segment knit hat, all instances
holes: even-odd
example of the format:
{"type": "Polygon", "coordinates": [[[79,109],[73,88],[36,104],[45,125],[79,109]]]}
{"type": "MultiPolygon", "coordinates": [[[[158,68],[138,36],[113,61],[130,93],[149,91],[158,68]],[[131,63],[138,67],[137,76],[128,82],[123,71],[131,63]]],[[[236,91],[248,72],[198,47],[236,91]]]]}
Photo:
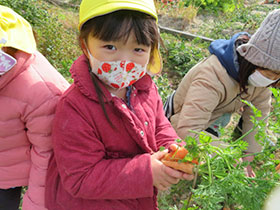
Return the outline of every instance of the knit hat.
{"type": "Polygon", "coordinates": [[[257,66],[269,69],[269,70],[280,71],[280,8],[269,13],[268,15],[261,24],[259,28],[250,39],[249,42],[238,47],[237,50],[241,56],[242,56],[247,60],[253,64],[257,66]]]}
{"type": "Polygon", "coordinates": [[[22,17],[11,9],[7,7],[3,6],[0,5],[0,48],[3,47],[12,47],[19,50],[23,51],[27,53],[31,53],[35,52],[36,48],[36,44],[31,25],[22,17]]]}
{"type": "MultiPolygon", "coordinates": [[[[156,22],[158,19],[157,14],[154,2],[154,0],[82,0],[80,5],[79,16],[79,22],[78,29],[81,30],[82,25],[89,20],[95,17],[108,14],[120,10],[130,10],[142,12],[151,16],[155,18],[156,22]]],[[[162,62],[160,53],[159,49],[155,48],[151,53],[154,59],[148,65],[149,73],[156,74],[160,72],[162,68],[162,62]]]]}

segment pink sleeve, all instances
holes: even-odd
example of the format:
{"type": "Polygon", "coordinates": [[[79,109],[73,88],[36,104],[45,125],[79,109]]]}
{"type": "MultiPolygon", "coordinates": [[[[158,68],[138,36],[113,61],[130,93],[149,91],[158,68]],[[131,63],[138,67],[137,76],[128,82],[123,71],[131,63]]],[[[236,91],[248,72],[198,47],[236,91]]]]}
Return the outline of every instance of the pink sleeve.
{"type": "Polygon", "coordinates": [[[31,111],[26,120],[26,126],[28,130],[27,132],[28,138],[31,144],[31,166],[29,176],[28,189],[25,194],[23,199],[23,203],[22,210],[46,210],[44,200],[45,186],[45,182],[48,164],[52,151],[51,132],[52,124],[54,116],[55,109],[59,96],[56,96],[51,99],[49,99],[37,108],[31,111]]]}

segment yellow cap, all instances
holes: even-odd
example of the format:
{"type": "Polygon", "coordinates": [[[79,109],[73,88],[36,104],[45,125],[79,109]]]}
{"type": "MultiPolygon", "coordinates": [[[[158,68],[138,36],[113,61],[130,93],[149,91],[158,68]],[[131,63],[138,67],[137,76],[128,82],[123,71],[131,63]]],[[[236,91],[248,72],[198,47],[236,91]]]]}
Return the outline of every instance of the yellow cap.
{"type": "Polygon", "coordinates": [[[157,14],[154,2],[154,0],[82,0],[81,5],[80,3],[79,20],[79,30],[83,24],[90,19],[99,16],[111,13],[112,12],[119,10],[134,10],[142,12],[148,14],[152,16],[157,20],[157,14]]]}
{"type": "Polygon", "coordinates": [[[3,6],[0,5],[0,47],[12,47],[17,49],[31,54],[32,53],[36,51],[36,42],[33,33],[31,25],[22,17],[11,9],[7,7],[3,6]]]}
{"type": "MultiPolygon", "coordinates": [[[[82,0],[80,7],[79,16],[79,23],[78,27],[80,31],[83,24],[89,20],[95,17],[107,14],[119,10],[133,10],[142,12],[150,15],[158,21],[157,13],[155,7],[154,0],[82,0]]],[[[162,63],[160,54],[158,49],[154,49],[152,53],[153,58],[152,62],[148,64],[148,69],[152,74],[156,74],[160,72],[162,67],[162,63]]]]}

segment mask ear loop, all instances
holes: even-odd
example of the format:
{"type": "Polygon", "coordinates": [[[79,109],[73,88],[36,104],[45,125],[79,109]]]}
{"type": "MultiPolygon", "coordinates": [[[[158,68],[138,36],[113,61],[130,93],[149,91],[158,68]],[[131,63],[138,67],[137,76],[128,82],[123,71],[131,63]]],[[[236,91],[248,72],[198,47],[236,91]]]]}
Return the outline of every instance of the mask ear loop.
{"type": "Polygon", "coordinates": [[[89,57],[86,56],[88,60],[89,72],[92,72],[92,69],[91,64],[92,66],[91,61],[93,56],[92,56],[86,43],[86,40],[84,39],[83,38],[82,43],[83,41],[82,46],[83,44],[86,51],[87,52],[89,57]]]}

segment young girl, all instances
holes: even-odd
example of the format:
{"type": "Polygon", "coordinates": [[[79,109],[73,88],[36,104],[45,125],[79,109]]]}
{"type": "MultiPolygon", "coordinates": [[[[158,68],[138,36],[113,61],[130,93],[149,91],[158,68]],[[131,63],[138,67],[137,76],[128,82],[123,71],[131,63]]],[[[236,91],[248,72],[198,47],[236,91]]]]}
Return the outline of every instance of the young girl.
{"type": "Polygon", "coordinates": [[[0,210],[18,210],[20,201],[22,186],[28,186],[23,199],[22,210],[46,210],[44,203],[44,199],[45,179],[47,171],[48,162],[52,152],[51,135],[51,130],[55,109],[58,99],[63,91],[67,89],[69,85],[66,81],[36,49],[36,44],[30,24],[24,19],[12,10],[4,6],[0,6],[0,97],[0,210]]]}
{"type": "Polygon", "coordinates": [[[80,7],[80,19],[79,23],[80,37],[80,44],[84,54],[75,61],[70,70],[74,79],[74,83],[63,96],[58,106],[55,118],[53,135],[54,155],[51,159],[47,177],[46,203],[49,210],[108,210],[112,209],[127,210],[135,209],[140,210],[152,210],[157,209],[157,189],[164,190],[181,179],[191,179],[191,176],[164,166],[160,160],[166,152],[158,152],[161,146],[168,148],[178,137],[170,124],[164,115],[162,102],[150,75],[160,72],[160,58],[158,50],[159,35],[156,22],[157,16],[153,0],[106,0],[83,0],[80,7]]]}
{"type": "MultiPolygon", "coordinates": [[[[262,113],[262,118],[266,117],[270,112],[271,100],[271,92],[267,87],[272,86],[279,87],[280,71],[280,11],[279,9],[270,13],[262,23],[260,27],[251,38],[248,33],[237,33],[229,40],[217,40],[212,42],[209,49],[212,55],[195,66],[186,74],[175,93],[173,100],[173,114],[170,118],[171,123],[181,138],[184,138],[189,135],[194,135],[190,130],[200,131],[205,130],[214,135],[219,137],[219,127],[227,125],[230,119],[231,114],[235,112],[239,112],[242,118],[240,125],[243,135],[253,127],[250,116],[254,114],[250,108],[240,101],[243,99],[250,102],[258,108],[262,113]]],[[[253,153],[261,150],[260,145],[255,140],[253,132],[244,138],[248,143],[247,153],[253,153]]],[[[249,166],[248,171],[248,176],[255,176],[249,166]]],[[[244,159],[251,161],[253,156],[244,159]]]]}

